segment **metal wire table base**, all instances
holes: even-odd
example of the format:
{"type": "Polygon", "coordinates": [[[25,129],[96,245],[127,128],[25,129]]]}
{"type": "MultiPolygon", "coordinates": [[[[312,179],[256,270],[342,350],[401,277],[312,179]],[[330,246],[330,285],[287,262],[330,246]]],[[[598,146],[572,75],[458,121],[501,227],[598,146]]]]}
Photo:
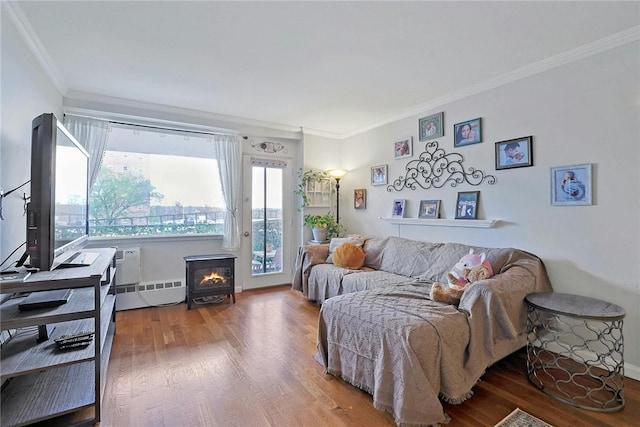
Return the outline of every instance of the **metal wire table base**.
{"type": "MultiPolygon", "coordinates": [[[[546,394],[566,403],[580,408],[603,412],[612,412],[620,410],[625,404],[623,378],[624,378],[622,320],[619,316],[587,316],[582,318],[574,313],[561,314],[556,307],[547,311],[542,303],[537,305],[528,300],[528,310],[527,375],[530,382],[546,394]]],[[[544,300],[533,301],[539,303],[544,300]]]]}

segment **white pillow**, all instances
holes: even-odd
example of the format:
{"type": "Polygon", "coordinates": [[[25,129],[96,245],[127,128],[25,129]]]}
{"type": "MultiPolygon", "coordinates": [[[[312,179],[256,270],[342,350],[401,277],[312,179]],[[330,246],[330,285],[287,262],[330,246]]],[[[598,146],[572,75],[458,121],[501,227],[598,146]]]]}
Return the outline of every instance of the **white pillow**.
{"type": "Polygon", "coordinates": [[[350,236],[352,237],[336,238],[332,238],[330,242],[329,249],[329,254],[326,263],[333,263],[333,256],[332,258],[333,253],[337,247],[344,243],[351,243],[361,247],[363,247],[365,239],[360,236],[350,236]]]}

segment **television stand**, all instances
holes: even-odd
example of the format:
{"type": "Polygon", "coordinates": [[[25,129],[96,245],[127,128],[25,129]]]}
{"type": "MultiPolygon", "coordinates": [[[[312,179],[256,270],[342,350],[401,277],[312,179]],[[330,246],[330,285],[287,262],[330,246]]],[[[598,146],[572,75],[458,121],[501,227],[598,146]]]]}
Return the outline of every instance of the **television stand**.
{"type": "Polygon", "coordinates": [[[71,269],[57,269],[35,273],[23,282],[16,283],[0,282],[0,294],[31,293],[72,289],[67,302],[57,306],[25,311],[19,309],[22,298],[10,298],[0,305],[1,330],[20,330],[4,343],[0,351],[0,380],[2,384],[0,395],[0,426],[23,426],[37,423],[43,425],[60,425],[91,426],[101,421],[101,408],[112,343],[116,331],[115,298],[116,248],[93,248],[100,255],[91,266],[71,269]],[[86,346],[75,347],[70,351],[62,351],[57,345],[56,339],[92,331],[95,339],[86,346]]]}
{"type": "Polygon", "coordinates": [[[55,327],[56,326],[44,324],[46,325],[39,325],[38,328],[38,336],[37,341],[38,343],[48,341],[52,334],[55,329],[55,327]]]}
{"type": "Polygon", "coordinates": [[[68,259],[59,265],[57,268],[69,268],[78,267],[89,266],[99,257],[99,253],[93,252],[88,252],[80,251],[82,252],[77,252],[68,259]]]}

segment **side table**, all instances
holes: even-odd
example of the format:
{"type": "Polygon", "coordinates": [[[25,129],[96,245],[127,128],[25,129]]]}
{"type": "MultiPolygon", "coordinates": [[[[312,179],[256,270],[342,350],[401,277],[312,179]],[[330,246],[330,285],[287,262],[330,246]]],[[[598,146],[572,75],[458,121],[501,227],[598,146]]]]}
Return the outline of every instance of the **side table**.
{"type": "Polygon", "coordinates": [[[530,294],[525,299],[528,306],[527,376],[530,382],[546,394],[564,402],[580,408],[604,412],[613,412],[624,408],[623,319],[626,313],[620,306],[603,301],[583,296],[551,292],[530,294]]]}

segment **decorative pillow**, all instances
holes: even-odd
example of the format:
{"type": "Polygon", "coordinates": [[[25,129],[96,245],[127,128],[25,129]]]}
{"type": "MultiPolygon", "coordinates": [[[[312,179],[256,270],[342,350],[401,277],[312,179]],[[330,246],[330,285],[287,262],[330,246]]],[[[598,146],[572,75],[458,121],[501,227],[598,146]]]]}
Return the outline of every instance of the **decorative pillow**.
{"type": "Polygon", "coordinates": [[[337,247],[333,254],[333,263],[337,266],[355,270],[359,269],[364,265],[365,253],[361,247],[352,243],[344,243],[337,247]]]}
{"type": "Polygon", "coordinates": [[[332,238],[329,245],[329,254],[325,262],[328,263],[334,263],[333,258],[333,254],[336,249],[341,245],[345,243],[351,243],[361,247],[364,245],[365,237],[358,235],[351,235],[346,237],[340,238],[332,238]]]}

